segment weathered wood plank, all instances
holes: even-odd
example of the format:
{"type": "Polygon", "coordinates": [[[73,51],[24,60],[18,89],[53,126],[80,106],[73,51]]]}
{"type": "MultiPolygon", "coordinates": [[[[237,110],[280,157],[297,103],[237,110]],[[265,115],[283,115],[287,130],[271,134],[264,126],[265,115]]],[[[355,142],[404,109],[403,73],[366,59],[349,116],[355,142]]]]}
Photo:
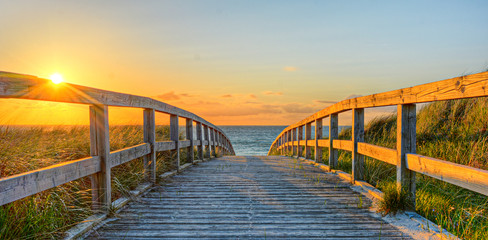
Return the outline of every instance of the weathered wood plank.
{"type": "Polygon", "coordinates": [[[293,169],[288,166],[297,162],[293,158],[277,157],[223,157],[211,161],[203,162],[179,175],[173,176],[171,180],[141,197],[141,201],[135,203],[119,212],[117,218],[104,224],[88,238],[131,238],[135,237],[174,238],[224,238],[235,239],[250,238],[255,239],[268,237],[274,239],[312,239],[336,236],[345,239],[371,238],[378,239],[381,230],[381,239],[396,238],[409,238],[381,219],[372,215],[367,208],[371,206],[369,199],[363,199],[363,207],[358,207],[359,196],[336,176],[324,173],[320,170],[304,164],[301,168],[293,169]],[[315,177],[320,177],[320,182],[312,181],[302,173],[315,177]],[[290,176],[295,170],[299,172],[294,177],[290,176]]]}
{"type": "Polygon", "coordinates": [[[170,139],[175,142],[175,150],[172,152],[175,157],[174,161],[178,172],[180,171],[180,149],[179,130],[179,116],[177,115],[172,115],[174,114],[170,115],[170,139]]]}
{"type": "Polygon", "coordinates": [[[150,144],[150,152],[145,156],[143,161],[145,170],[146,178],[149,182],[156,183],[156,154],[155,147],[156,137],[155,132],[156,128],[155,119],[155,113],[154,109],[145,109],[143,113],[144,125],[144,133],[143,138],[144,142],[150,144]]]}
{"type": "Polygon", "coordinates": [[[29,196],[80,178],[94,174],[100,171],[100,158],[97,156],[77,160],[69,161],[36,170],[15,175],[0,179],[0,206],[29,196]]]}
{"type": "Polygon", "coordinates": [[[335,139],[331,142],[333,143],[333,148],[336,149],[344,150],[349,151],[353,151],[353,142],[350,140],[341,140],[335,139]]]}
{"type": "Polygon", "coordinates": [[[415,154],[406,153],[407,169],[444,181],[482,194],[488,196],[488,171],[446,161],[428,157],[415,154]]]}
{"type": "Polygon", "coordinates": [[[357,144],[360,142],[364,142],[364,109],[360,108],[353,109],[352,130],[352,141],[353,145],[352,154],[352,174],[353,180],[352,178],[353,184],[357,180],[363,180],[364,168],[364,157],[358,153],[357,148],[357,144]]]}
{"type": "Polygon", "coordinates": [[[333,145],[336,140],[337,138],[338,140],[338,114],[331,114],[329,117],[329,165],[332,169],[336,168],[338,160],[338,153],[337,149],[335,149],[333,145]]]}
{"type": "Polygon", "coordinates": [[[193,163],[194,161],[194,145],[193,138],[194,140],[193,125],[193,120],[187,118],[186,121],[186,140],[187,138],[190,142],[190,144],[187,148],[187,160],[189,163],[193,163]]]}
{"type": "Polygon", "coordinates": [[[305,126],[305,152],[304,156],[306,159],[310,159],[311,157],[311,146],[312,146],[316,143],[312,140],[311,139],[311,123],[307,123],[305,126]]]}
{"type": "Polygon", "coordinates": [[[171,150],[175,150],[176,146],[175,142],[173,141],[160,141],[155,143],[156,152],[166,151],[171,150]]]}
{"type": "Polygon", "coordinates": [[[317,142],[318,146],[321,147],[325,147],[329,148],[330,147],[329,144],[330,144],[329,139],[318,139],[317,142]]]}
{"type": "Polygon", "coordinates": [[[180,148],[187,148],[191,146],[191,141],[189,140],[183,140],[179,141],[179,144],[180,148]]]}
{"type": "Polygon", "coordinates": [[[322,138],[323,126],[322,127],[323,119],[316,119],[315,122],[315,138],[314,143],[315,153],[315,162],[322,162],[322,149],[319,144],[319,142],[322,138]]]}
{"type": "Polygon", "coordinates": [[[371,157],[376,159],[390,164],[395,165],[397,164],[397,153],[396,149],[392,149],[384,147],[374,145],[362,142],[361,142],[359,143],[358,144],[358,153],[367,156],[371,157]]]}
{"type": "Polygon", "coordinates": [[[110,165],[113,167],[120,165],[133,160],[144,156],[151,153],[151,145],[148,143],[144,143],[130,147],[118,150],[110,153],[109,157],[110,161],[110,165]]]}
{"type": "Polygon", "coordinates": [[[99,193],[95,194],[99,197],[96,202],[93,203],[93,208],[97,209],[100,208],[106,211],[111,207],[111,164],[109,156],[110,156],[109,128],[108,115],[108,106],[104,105],[92,105],[90,108],[90,114],[94,115],[90,119],[95,121],[89,123],[94,126],[95,131],[93,132],[95,136],[91,137],[91,139],[96,139],[96,156],[98,156],[100,160],[100,170],[97,174],[97,178],[91,178],[98,182],[94,185],[98,187],[98,189],[92,189],[99,193]]]}
{"type": "Polygon", "coordinates": [[[398,105],[397,110],[397,172],[396,176],[398,189],[403,188],[411,193],[412,197],[412,206],[415,206],[415,197],[416,185],[415,172],[408,169],[407,166],[406,153],[416,153],[416,106],[413,104],[405,104],[403,105],[398,105]]]}

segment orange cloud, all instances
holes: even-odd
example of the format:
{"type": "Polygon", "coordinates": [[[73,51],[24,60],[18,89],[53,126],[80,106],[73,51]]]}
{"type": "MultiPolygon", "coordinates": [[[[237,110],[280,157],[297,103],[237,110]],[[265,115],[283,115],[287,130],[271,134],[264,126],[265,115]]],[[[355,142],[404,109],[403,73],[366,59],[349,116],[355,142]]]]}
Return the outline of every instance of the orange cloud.
{"type": "Polygon", "coordinates": [[[187,93],[180,93],[180,94],[173,92],[175,91],[169,91],[171,92],[164,93],[160,95],[156,96],[158,98],[164,101],[178,100],[182,98],[183,97],[193,97],[196,95],[192,95],[187,93]]]}
{"type": "Polygon", "coordinates": [[[226,95],[222,95],[221,98],[232,98],[232,95],[230,94],[224,94],[226,95]]]}
{"type": "Polygon", "coordinates": [[[282,96],[283,94],[283,92],[275,92],[269,91],[265,91],[261,93],[265,95],[269,95],[282,96]]]}

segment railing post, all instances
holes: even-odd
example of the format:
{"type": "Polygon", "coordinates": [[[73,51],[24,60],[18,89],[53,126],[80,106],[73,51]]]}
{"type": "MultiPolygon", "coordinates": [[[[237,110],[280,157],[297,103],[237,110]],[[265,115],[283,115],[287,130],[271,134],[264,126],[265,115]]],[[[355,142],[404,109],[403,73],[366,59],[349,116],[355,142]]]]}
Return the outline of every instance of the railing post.
{"type": "Polygon", "coordinates": [[[338,160],[338,150],[333,148],[333,141],[338,138],[338,114],[331,114],[329,118],[329,167],[334,170],[337,166],[338,160]]]}
{"type": "Polygon", "coordinates": [[[177,115],[172,115],[174,114],[170,115],[170,139],[175,142],[175,148],[174,153],[176,156],[175,163],[177,167],[177,171],[180,172],[180,153],[179,134],[179,116],[177,115]]]}
{"type": "Polygon", "coordinates": [[[155,141],[156,143],[155,136],[155,109],[144,109],[144,142],[150,144],[151,152],[147,155],[144,156],[144,167],[147,180],[153,183],[157,182],[156,181],[156,160],[155,141]]]}
{"type": "Polygon", "coordinates": [[[322,137],[323,127],[323,119],[321,118],[315,120],[315,162],[320,163],[322,162],[322,149],[323,148],[319,147],[319,139],[323,138],[322,137]]]}
{"type": "Polygon", "coordinates": [[[298,134],[297,151],[297,158],[301,157],[302,152],[302,148],[300,144],[300,142],[303,138],[303,125],[298,127],[298,134]]]}
{"type": "Polygon", "coordinates": [[[201,122],[197,122],[196,127],[197,140],[201,141],[200,142],[200,143],[197,147],[197,154],[199,159],[203,161],[204,159],[203,155],[204,143],[202,127],[202,123],[201,122]]]}
{"type": "Polygon", "coordinates": [[[311,125],[312,123],[310,122],[305,125],[305,159],[310,159],[311,157],[311,147],[308,142],[308,140],[311,140],[311,125]]]}
{"type": "Polygon", "coordinates": [[[353,177],[352,181],[353,183],[357,180],[363,180],[364,164],[364,156],[358,153],[357,142],[364,142],[364,108],[355,108],[353,109],[352,132],[353,149],[352,154],[352,177],[353,177]]]}
{"type": "Polygon", "coordinates": [[[278,140],[278,147],[280,150],[280,155],[284,155],[283,152],[284,154],[283,143],[283,134],[278,140]]]}
{"type": "Polygon", "coordinates": [[[397,178],[397,186],[399,191],[403,188],[412,194],[412,203],[415,209],[416,175],[414,171],[407,169],[406,156],[407,153],[416,153],[416,104],[406,104],[404,105],[398,105],[397,108],[397,178]]]}
{"type": "Polygon", "coordinates": [[[215,132],[213,128],[210,128],[210,132],[211,146],[211,156],[216,156],[215,141],[215,132]]]}
{"type": "Polygon", "coordinates": [[[109,157],[110,155],[109,130],[108,115],[108,106],[104,105],[93,105],[89,107],[90,117],[90,150],[92,156],[98,156],[100,159],[100,172],[96,173],[91,176],[92,192],[92,205],[93,209],[108,211],[111,206],[111,165],[109,157]]]}
{"type": "Polygon", "coordinates": [[[204,140],[207,141],[207,149],[206,154],[205,154],[208,159],[212,158],[211,157],[211,147],[209,131],[209,127],[206,125],[204,125],[204,140]]]}
{"type": "Polygon", "coordinates": [[[189,118],[187,118],[186,121],[186,137],[189,141],[190,139],[190,145],[187,150],[187,160],[188,162],[193,164],[194,162],[194,146],[193,127],[193,120],[189,118]]]}
{"type": "Polygon", "coordinates": [[[292,153],[291,156],[296,156],[297,154],[297,149],[296,145],[297,137],[297,128],[293,128],[291,131],[293,136],[293,139],[291,145],[292,150],[291,148],[292,153]]]}

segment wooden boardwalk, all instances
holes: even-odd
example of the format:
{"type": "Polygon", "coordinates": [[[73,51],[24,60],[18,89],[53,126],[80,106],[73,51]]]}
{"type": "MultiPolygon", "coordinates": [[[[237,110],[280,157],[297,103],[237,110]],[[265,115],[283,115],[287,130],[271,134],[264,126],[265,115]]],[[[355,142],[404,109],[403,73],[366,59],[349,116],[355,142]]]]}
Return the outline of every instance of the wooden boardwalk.
{"type": "Polygon", "coordinates": [[[177,175],[165,180],[121,211],[115,216],[89,235],[87,239],[180,239],[184,238],[227,239],[274,239],[279,238],[302,239],[410,239],[397,229],[373,215],[367,208],[371,205],[370,200],[353,191],[338,177],[307,165],[301,164],[296,159],[276,156],[260,157],[246,157],[228,156],[201,163],[177,175]]]}

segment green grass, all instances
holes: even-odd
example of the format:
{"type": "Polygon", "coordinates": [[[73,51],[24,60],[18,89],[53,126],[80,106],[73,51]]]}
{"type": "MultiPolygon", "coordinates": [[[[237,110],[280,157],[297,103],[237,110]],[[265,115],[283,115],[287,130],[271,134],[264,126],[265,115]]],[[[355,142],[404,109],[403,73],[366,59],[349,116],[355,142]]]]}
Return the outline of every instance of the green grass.
{"type": "MultiPolygon", "coordinates": [[[[417,118],[417,153],[423,155],[477,168],[488,170],[488,98],[475,98],[435,102],[427,105],[418,111],[417,118]]],[[[416,211],[427,218],[463,239],[488,239],[488,197],[417,173],[416,211]]],[[[384,212],[395,211],[392,207],[396,206],[396,210],[401,210],[405,204],[398,197],[391,186],[396,186],[396,166],[391,165],[365,156],[364,180],[375,186],[387,194],[388,205],[380,206],[384,212]]],[[[396,148],[396,114],[376,118],[369,122],[365,128],[365,142],[390,148],[396,148]]],[[[351,174],[352,161],[350,152],[338,150],[339,155],[337,168],[351,174]]],[[[339,139],[351,140],[351,129],[343,129],[339,135],[339,139]]],[[[324,149],[322,158],[324,163],[328,163],[328,152],[324,149]]]]}
{"type": "MultiPolygon", "coordinates": [[[[54,239],[62,237],[62,233],[94,213],[91,209],[91,185],[88,177],[85,177],[0,207],[0,239],[54,239]]],[[[0,178],[37,169],[65,161],[78,159],[90,156],[89,126],[20,127],[0,126],[0,178]]],[[[125,196],[144,180],[142,159],[137,159],[116,167],[112,168],[112,200],[125,196]]],[[[135,145],[143,142],[143,131],[142,126],[110,126],[110,146],[112,151],[135,145]]],[[[159,152],[157,156],[157,174],[176,169],[175,162],[171,152],[159,152]]],[[[169,140],[169,126],[158,126],[156,130],[156,137],[157,141],[169,140]]],[[[186,161],[186,150],[181,150],[180,157],[183,165],[186,161]]]]}
{"type": "MultiPolygon", "coordinates": [[[[417,113],[417,153],[423,155],[457,163],[482,169],[488,169],[488,134],[486,130],[488,125],[488,98],[477,98],[436,102],[425,106],[417,113]]],[[[488,239],[488,197],[417,173],[416,211],[461,238],[466,239],[488,239]]],[[[396,167],[371,158],[365,157],[365,180],[390,195],[388,200],[391,205],[398,204],[391,186],[395,186],[396,167]]],[[[365,141],[372,144],[392,148],[396,147],[396,114],[373,119],[365,128],[365,141]]],[[[340,150],[338,168],[351,173],[351,153],[340,150]]],[[[350,139],[351,130],[340,133],[344,139],[350,139]]],[[[384,209],[390,209],[384,206],[384,209]]]]}

